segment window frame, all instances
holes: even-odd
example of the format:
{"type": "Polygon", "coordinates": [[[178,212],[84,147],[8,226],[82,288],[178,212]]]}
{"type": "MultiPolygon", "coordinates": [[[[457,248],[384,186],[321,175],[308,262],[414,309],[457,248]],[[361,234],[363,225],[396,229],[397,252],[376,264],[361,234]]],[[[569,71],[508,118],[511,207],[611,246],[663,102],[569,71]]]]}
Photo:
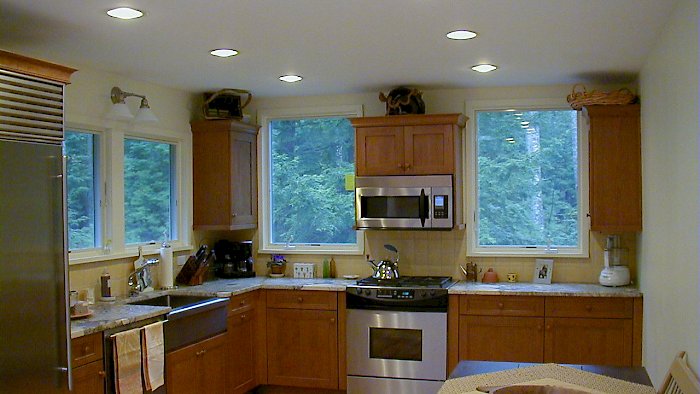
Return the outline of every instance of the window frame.
{"type": "Polygon", "coordinates": [[[258,119],[261,125],[260,142],[260,161],[259,172],[260,185],[258,194],[260,203],[258,207],[260,234],[260,240],[258,248],[258,253],[285,254],[325,254],[348,255],[364,255],[364,231],[356,229],[356,244],[283,244],[271,242],[271,205],[270,182],[271,154],[269,122],[275,120],[307,118],[342,117],[363,117],[363,105],[341,105],[337,106],[296,108],[272,109],[263,109],[258,111],[258,119]]]}
{"type": "Polygon", "coordinates": [[[477,130],[477,112],[492,111],[502,111],[513,109],[526,111],[547,110],[571,110],[570,106],[562,99],[528,99],[514,100],[477,100],[465,102],[465,110],[472,121],[468,124],[464,146],[466,157],[465,180],[466,196],[464,204],[466,214],[465,219],[467,226],[467,257],[531,257],[588,258],[590,241],[589,194],[589,163],[588,140],[589,125],[581,112],[577,110],[578,134],[578,180],[579,188],[578,192],[579,206],[578,218],[579,236],[579,243],[578,247],[556,248],[549,248],[541,246],[493,247],[479,246],[478,241],[478,188],[477,173],[478,169],[477,130]]]}
{"type": "MultiPolygon", "coordinates": [[[[64,132],[75,132],[93,135],[93,173],[97,176],[93,179],[95,212],[95,246],[87,248],[72,249],[68,249],[69,256],[78,258],[93,255],[102,251],[104,247],[107,222],[106,218],[107,214],[105,200],[105,187],[106,177],[104,161],[106,156],[104,138],[104,131],[80,125],[67,125],[64,132]]],[[[66,197],[67,195],[68,169],[66,165],[66,197]]],[[[69,248],[69,241],[66,239],[66,247],[69,248]]],[[[65,200],[66,208],[68,210],[68,201],[65,200]]],[[[66,223],[66,228],[68,228],[68,223],[66,223]]]]}
{"type": "MultiPolygon", "coordinates": [[[[175,141],[168,139],[129,133],[124,135],[122,143],[126,144],[126,139],[167,144],[172,146],[170,153],[170,170],[172,175],[170,181],[170,216],[171,232],[167,240],[171,245],[178,242],[182,232],[181,228],[179,206],[181,200],[180,187],[179,160],[179,144],[175,141]]],[[[162,239],[157,239],[152,241],[131,243],[127,243],[126,239],[126,186],[122,188],[124,203],[123,218],[122,218],[124,226],[122,228],[124,239],[124,247],[128,250],[133,248],[144,247],[148,247],[155,244],[159,248],[163,241],[162,239]]],[[[122,154],[122,163],[125,163],[125,152],[123,149],[122,154]]],[[[122,172],[122,180],[125,181],[124,170],[122,172]]]]}

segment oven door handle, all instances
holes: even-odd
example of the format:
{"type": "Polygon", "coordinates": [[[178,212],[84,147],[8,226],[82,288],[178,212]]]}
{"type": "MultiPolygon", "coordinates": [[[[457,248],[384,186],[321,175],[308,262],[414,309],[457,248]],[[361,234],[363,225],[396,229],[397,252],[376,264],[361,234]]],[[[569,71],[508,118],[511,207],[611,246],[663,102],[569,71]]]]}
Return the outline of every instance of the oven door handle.
{"type": "Polygon", "coordinates": [[[419,200],[419,216],[421,224],[421,227],[425,227],[425,222],[428,217],[429,213],[428,205],[429,203],[429,197],[425,194],[425,190],[421,189],[419,200]]]}

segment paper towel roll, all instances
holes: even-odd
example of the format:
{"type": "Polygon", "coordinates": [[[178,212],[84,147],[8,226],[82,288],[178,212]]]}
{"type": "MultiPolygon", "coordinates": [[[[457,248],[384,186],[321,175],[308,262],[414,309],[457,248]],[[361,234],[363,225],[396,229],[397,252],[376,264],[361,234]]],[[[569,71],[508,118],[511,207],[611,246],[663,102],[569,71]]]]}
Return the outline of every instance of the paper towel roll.
{"type": "Polygon", "coordinates": [[[173,250],[171,246],[164,246],[160,248],[160,280],[161,288],[171,288],[174,286],[173,275],[173,250]]]}

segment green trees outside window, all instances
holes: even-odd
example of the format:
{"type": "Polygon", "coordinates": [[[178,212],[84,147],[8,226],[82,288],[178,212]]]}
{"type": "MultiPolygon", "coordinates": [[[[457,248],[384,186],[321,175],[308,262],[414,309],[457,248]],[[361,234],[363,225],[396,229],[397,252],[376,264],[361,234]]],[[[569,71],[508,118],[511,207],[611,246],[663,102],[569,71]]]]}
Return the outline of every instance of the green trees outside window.
{"type": "Polygon", "coordinates": [[[579,246],[579,191],[578,176],[579,170],[578,131],[576,110],[541,110],[519,111],[477,111],[477,194],[478,213],[477,218],[478,246],[526,247],[535,246],[574,247],[579,246]]]}
{"type": "Polygon", "coordinates": [[[174,169],[175,145],[167,143],[126,138],[124,142],[124,202],[125,224],[125,244],[143,243],[162,240],[164,232],[169,239],[174,239],[175,208],[175,179],[174,169]]]}
{"type": "Polygon", "coordinates": [[[69,250],[86,249],[96,247],[98,242],[97,223],[98,215],[96,209],[96,180],[95,173],[98,141],[99,137],[94,134],[67,130],[65,133],[64,152],[67,157],[67,177],[66,184],[68,223],[68,242],[69,250]]]}
{"type": "Polygon", "coordinates": [[[354,191],[346,191],[344,185],[345,174],[354,174],[354,130],[347,118],[335,117],[320,118],[284,119],[270,121],[270,158],[271,226],[270,237],[272,243],[293,244],[356,244],[356,233],[353,229],[354,219],[354,191]]]}

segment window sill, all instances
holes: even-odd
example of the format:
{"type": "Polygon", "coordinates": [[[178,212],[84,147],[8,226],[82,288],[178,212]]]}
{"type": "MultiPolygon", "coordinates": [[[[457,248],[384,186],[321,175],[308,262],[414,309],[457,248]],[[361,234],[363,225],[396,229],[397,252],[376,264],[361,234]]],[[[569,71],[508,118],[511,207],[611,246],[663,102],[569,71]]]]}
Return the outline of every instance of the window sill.
{"type": "MultiPolygon", "coordinates": [[[[119,253],[99,254],[101,252],[96,252],[92,254],[72,256],[69,254],[69,266],[84,264],[130,258],[134,258],[138,256],[138,251],[136,247],[132,250],[128,249],[119,253]]],[[[191,251],[194,248],[190,245],[173,245],[173,252],[191,251]]],[[[159,255],[159,249],[144,248],[143,252],[145,256],[159,255]]]]}
{"type": "Polygon", "coordinates": [[[584,258],[589,258],[589,252],[569,252],[547,253],[540,251],[535,251],[531,252],[523,251],[511,252],[499,250],[499,251],[467,251],[467,257],[503,257],[526,258],[555,258],[559,259],[564,258],[575,258],[579,259],[584,258]]]}
{"type": "Polygon", "coordinates": [[[363,250],[331,249],[333,248],[319,249],[297,248],[260,248],[258,251],[259,254],[271,254],[294,255],[357,255],[359,256],[364,254],[363,250]]]}

